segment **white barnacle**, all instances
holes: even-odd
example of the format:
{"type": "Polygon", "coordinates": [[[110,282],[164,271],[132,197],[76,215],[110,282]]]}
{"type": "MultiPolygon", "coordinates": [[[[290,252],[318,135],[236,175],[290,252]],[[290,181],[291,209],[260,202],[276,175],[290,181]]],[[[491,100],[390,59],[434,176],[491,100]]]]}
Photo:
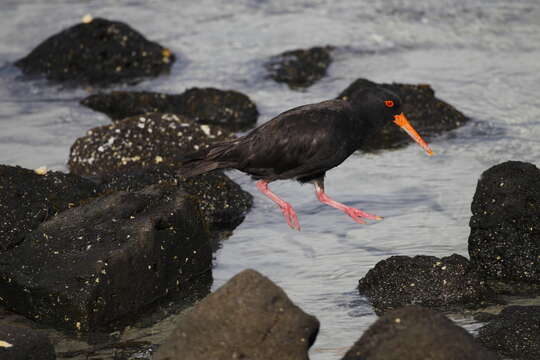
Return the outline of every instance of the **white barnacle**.
{"type": "Polygon", "coordinates": [[[201,130],[206,134],[204,135],[210,136],[211,132],[210,131],[210,127],[207,125],[202,125],[200,126],[201,130]]]}

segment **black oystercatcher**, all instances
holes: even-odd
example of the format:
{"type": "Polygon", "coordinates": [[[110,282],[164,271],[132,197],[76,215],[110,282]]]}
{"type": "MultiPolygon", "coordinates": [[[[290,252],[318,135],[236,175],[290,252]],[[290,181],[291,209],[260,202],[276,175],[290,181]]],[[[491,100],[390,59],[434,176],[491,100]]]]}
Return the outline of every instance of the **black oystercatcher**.
{"type": "Polygon", "coordinates": [[[406,132],[431,156],[433,152],[410,124],[401,110],[401,102],[398,96],[389,90],[377,87],[356,90],[349,100],[332,100],[302,106],[286,111],[247,134],[235,140],[213,144],[208,148],[189,155],[184,159],[182,168],[179,173],[186,177],[197,175],[221,168],[234,168],[249,174],[254,178],[260,180],[256,184],[257,188],[280,207],[289,226],[300,231],[297,215],[291,205],[269,190],[268,183],[276,180],[287,179],[295,179],[301,183],[310,182],[314,184],[317,198],[322,202],[343,211],[358,223],[365,223],[361,218],[379,220],[383,218],[345,205],[330,198],[324,191],[324,176],[327,171],[339,165],[355,151],[363,141],[374,134],[391,120],[406,132]]]}

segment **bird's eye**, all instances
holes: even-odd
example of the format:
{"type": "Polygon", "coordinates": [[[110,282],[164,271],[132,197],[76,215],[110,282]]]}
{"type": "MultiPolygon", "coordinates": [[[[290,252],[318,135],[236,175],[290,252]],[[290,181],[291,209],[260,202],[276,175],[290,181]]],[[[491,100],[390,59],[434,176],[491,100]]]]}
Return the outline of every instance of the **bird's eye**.
{"type": "Polygon", "coordinates": [[[386,106],[386,107],[391,108],[394,106],[394,102],[391,100],[388,100],[384,101],[384,102],[386,106]]]}

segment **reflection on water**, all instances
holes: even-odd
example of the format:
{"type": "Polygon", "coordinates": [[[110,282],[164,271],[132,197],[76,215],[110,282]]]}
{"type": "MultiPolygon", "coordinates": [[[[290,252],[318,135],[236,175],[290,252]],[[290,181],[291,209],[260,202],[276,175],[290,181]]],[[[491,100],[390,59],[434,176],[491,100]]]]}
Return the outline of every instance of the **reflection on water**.
{"type": "MultiPolygon", "coordinates": [[[[303,231],[298,233],[288,228],[276,206],[257,192],[250,178],[233,170],[229,174],[255,196],[255,206],[246,219],[215,255],[214,289],[242,269],[255,268],[282,286],[297,305],[320,318],[321,331],[311,353],[312,360],[337,359],[376,318],[367,301],[354,290],[359,279],[380,260],[396,254],[445,256],[455,252],[466,255],[471,200],[479,174],[492,165],[509,159],[536,162],[539,156],[540,62],[540,4],[534,0],[517,2],[495,1],[353,1],[265,1],[247,0],[232,2],[211,1],[181,2],[172,1],[150,2],[123,0],[102,4],[84,1],[5,1],[0,4],[0,162],[34,168],[44,165],[54,169],[64,169],[70,145],[89,128],[109,123],[104,116],[79,106],[76,101],[88,93],[84,90],[67,90],[38,81],[18,81],[19,71],[7,65],[25,54],[46,37],[78,21],[86,13],[127,22],[148,37],[184,55],[184,62],[175,65],[170,76],[144,82],[132,89],[179,93],[191,86],[207,86],[244,91],[258,104],[262,122],[291,107],[334,97],[359,76],[376,81],[431,84],[439,96],[474,119],[467,126],[431,142],[437,156],[427,157],[417,146],[371,155],[356,154],[327,176],[327,191],[338,200],[385,217],[382,222],[359,225],[337,210],[317,203],[311,186],[279,181],[271,187],[296,207],[303,231]],[[261,63],[270,56],[286,50],[328,44],[338,47],[327,77],[305,91],[294,91],[264,79],[261,63]]],[[[152,333],[154,337],[172,326],[163,322],[152,333]]]]}

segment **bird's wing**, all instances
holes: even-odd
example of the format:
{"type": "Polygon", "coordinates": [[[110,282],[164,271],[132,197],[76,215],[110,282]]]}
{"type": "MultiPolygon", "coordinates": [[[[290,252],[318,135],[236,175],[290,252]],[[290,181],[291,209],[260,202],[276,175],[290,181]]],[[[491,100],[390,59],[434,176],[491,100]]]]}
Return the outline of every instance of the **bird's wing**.
{"type": "Polygon", "coordinates": [[[283,113],[253,131],[249,134],[237,140],[237,144],[231,153],[238,161],[238,168],[248,173],[270,174],[275,178],[283,178],[296,177],[319,170],[323,172],[338,165],[350,155],[354,150],[350,145],[352,132],[351,125],[352,121],[350,112],[347,104],[340,100],[332,100],[321,103],[302,106],[283,113]]]}

